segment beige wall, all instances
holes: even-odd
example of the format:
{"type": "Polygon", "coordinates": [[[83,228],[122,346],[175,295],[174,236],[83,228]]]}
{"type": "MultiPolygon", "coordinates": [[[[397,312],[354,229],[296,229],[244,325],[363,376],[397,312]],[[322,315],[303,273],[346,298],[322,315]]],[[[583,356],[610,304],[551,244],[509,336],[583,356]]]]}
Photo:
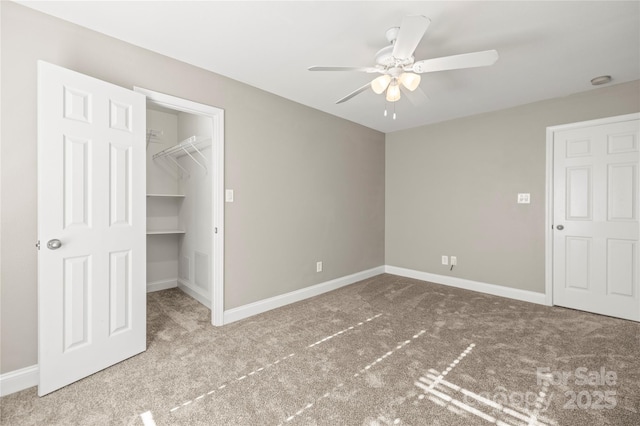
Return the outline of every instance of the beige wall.
{"type": "Polygon", "coordinates": [[[225,305],[227,309],[382,265],[384,260],[384,135],[380,133],[317,111],[229,79],[79,27],[9,2],[1,2],[1,122],[1,230],[1,373],[37,364],[37,318],[36,189],[36,61],[41,59],[129,88],[138,86],[225,109],[226,150],[225,163],[225,187],[235,189],[235,203],[226,204],[225,285],[225,305]],[[324,273],[315,273],[315,261],[324,260],[324,273]]]}
{"type": "Polygon", "coordinates": [[[537,292],[544,293],[545,159],[546,127],[640,111],[640,83],[636,81],[594,90],[575,95],[389,134],[386,138],[386,264],[426,272],[537,292]],[[440,263],[441,255],[457,255],[459,264],[451,271],[440,263]],[[515,204],[518,192],[531,193],[531,204],[515,204]]]}

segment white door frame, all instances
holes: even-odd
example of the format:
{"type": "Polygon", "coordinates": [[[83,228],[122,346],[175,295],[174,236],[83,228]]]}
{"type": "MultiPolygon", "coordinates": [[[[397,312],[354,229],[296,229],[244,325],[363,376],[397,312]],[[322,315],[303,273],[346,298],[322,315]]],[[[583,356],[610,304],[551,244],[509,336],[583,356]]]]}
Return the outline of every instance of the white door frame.
{"type": "Polygon", "coordinates": [[[211,117],[213,124],[212,149],[212,168],[211,172],[212,184],[212,210],[213,216],[212,221],[213,231],[212,236],[213,260],[210,266],[210,275],[212,279],[212,284],[210,297],[211,321],[214,326],[220,326],[224,324],[224,186],[224,110],[219,108],[199,103],[138,87],[134,87],[134,91],[146,96],[148,101],[163,107],[202,116],[211,117]]]}
{"type": "Polygon", "coordinates": [[[554,182],[553,169],[554,141],[555,133],[568,130],[592,126],[596,126],[640,119],[640,113],[634,113],[623,115],[554,126],[547,127],[546,134],[546,185],[545,189],[546,205],[545,232],[545,304],[553,307],[553,223],[554,213],[553,196],[554,182]]]}

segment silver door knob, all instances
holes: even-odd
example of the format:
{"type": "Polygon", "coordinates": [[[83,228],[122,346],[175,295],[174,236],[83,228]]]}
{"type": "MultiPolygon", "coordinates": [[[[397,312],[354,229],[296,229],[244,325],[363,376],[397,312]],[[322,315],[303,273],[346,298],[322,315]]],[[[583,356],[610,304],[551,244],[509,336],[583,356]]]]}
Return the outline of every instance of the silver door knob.
{"type": "Polygon", "coordinates": [[[557,224],[556,229],[561,231],[562,229],[563,231],[564,227],[563,225],[558,225],[557,224]]]}
{"type": "Polygon", "coordinates": [[[52,239],[47,242],[47,247],[52,250],[55,250],[61,247],[62,245],[61,241],[57,239],[52,239]]]}

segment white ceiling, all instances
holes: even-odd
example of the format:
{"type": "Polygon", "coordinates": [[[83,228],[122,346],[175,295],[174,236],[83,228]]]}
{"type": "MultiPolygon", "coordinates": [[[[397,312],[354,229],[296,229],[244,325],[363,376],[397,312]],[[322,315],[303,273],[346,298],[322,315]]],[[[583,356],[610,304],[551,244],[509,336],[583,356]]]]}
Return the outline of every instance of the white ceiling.
{"type": "Polygon", "coordinates": [[[216,1],[182,2],[151,1],[89,2],[28,1],[19,3],[145,48],[215,72],[289,99],[383,132],[390,132],[593,89],[589,79],[606,74],[613,76],[612,84],[640,79],[640,2],[586,1],[553,2],[537,1],[447,1],[443,2],[351,1],[220,2],[216,1]],[[496,48],[501,58],[490,67],[423,74],[421,87],[431,100],[417,109],[404,98],[395,103],[398,119],[383,116],[385,98],[369,90],[342,104],[336,105],[335,101],[370,81],[376,75],[341,72],[308,72],[307,67],[314,65],[373,66],[375,53],[387,44],[384,31],[399,24],[404,15],[426,15],[432,22],[415,54],[417,60],[496,48]]]}

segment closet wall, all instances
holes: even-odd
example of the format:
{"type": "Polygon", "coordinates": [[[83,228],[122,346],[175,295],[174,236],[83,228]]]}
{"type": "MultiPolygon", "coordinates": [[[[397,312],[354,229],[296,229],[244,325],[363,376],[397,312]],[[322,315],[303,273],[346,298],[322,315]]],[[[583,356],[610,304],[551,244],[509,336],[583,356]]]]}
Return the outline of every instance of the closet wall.
{"type": "Polygon", "coordinates": [[[210,308],[212,240],[212,214],[211,205],[212,183],[210,174],[212,125],[211,119],[187,113],[155,107],[147,110],[147,234],[147,291],[155,291],[177,287],[210,308]],[[165,156],[158,155],[195,136],[197,140],[196,149],[189,147],[174,154],[165,156]]]}
{"type": "Polygon", "coordinates": [[[212,176],[210,172],[212,153],[211,145],[213,132],[213,124],[211,118],[180,112],[178,116],[178,141],[184,140],[195,135],[202,142],[197,145],[200,155],[196,152],[190,154],[203,165],[199,165],[188,155],[180,157],[178,161],[183,168],[187,170],[188,175],[178,180],[180,193],[185,196],[179,214],[179,222],[186,233],[180,240],[179,253],[179,276],[178,284],[181,289],[210,308],[212,249],[212,176]]]}

